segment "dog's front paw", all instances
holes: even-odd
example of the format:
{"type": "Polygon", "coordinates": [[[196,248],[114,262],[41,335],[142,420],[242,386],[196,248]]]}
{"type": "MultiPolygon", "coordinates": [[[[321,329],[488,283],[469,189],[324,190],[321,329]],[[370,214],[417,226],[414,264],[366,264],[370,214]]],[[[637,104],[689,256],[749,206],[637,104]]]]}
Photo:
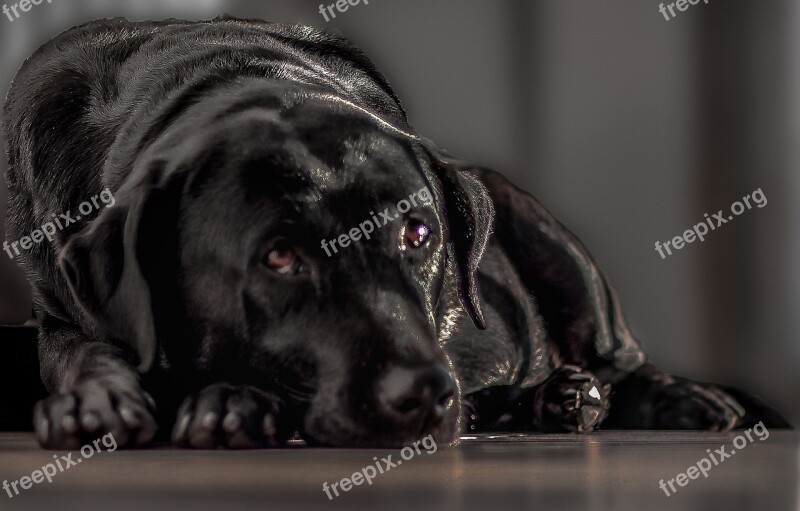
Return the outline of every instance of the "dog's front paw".
{"type": "Polygon", "coordinates": [[[707,385],[684,381],[680,381],[660,387],[652,402],[651,424],[647,426],[652,429],[669,429],[692,430],[727,431],[734,429],[745,415],[745,410],[735,399],[723,390],[711,385],[707,385]]]}
{"type": "Polygon", "coordinates": [[[108,434],[112,434],[118,446],[133,447],[147,445],[153,438],[158,427],[154,418],[155,406],[153,399],[136,385],[112,379],[92,379],[76,385],[71,392],[53,395],[37,403],[34,412],[34,427],[37,438],[41,446],[47,449],[70,450],[77,449],[108,434]]]}
{"type": "Polygon", "coordinates": [[[225,448],[237,449],[260,448],[280,446],[291,437],[294,431],[282,415],[283,404],[277,397],[253,387],[224,384],[216,384],[206,388],[199,393],[188,397],[179,409],[172,437],[174,443],[179,446],[202,449],[225,448]]]}
{"type": "Polygon", "coordinates": [[[595,430],[608,414],[610,403],[610,385],[603,386],[592,373],[582,371],[578,366],[564,365],[536,390],[534,405],[536,420],[540,429],[548,432],[569,431],[582,433],[595,430]]]}

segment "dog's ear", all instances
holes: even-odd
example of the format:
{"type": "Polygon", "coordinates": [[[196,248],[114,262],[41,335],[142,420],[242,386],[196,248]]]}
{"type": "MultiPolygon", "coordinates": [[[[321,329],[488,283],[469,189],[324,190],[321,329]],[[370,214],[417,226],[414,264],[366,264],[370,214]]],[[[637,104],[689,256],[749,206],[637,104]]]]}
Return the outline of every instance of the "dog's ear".
{"type": "Polygon", "coordinates": [[[491,235],[494,218],[494,208],[486,188],[471,171],[473,166],[466,162],[451,157],[442,151],[428,147],[428,152],[430,156],[431,168],[425,170],[427,180],[434,188],[433,193],[437,200],[441,215],[448,227],[447,250],[448,257],[452,257],[455,264],[458,284],[458,293],[462,304],[477,328],[486,329],[485,319],[482,312],[477,282],[477,270],[491,235]]]}
{"type": "Polygon", "coordinates": [[[169,199],[177,190],[176,182],[162,178],[160,167],[156,166],[138,184],[123,188],[115,194],[113,207],[105,209],[88,230],[76,236],[68,242],[61,252],[60,265],[74,297],[96,330],[96,334],[118,345],[131,347],[138,357],[138,369],[142,372],[149,371],[156,354],[156,336],[150,285],[146,273],[156,255],[163,252],[163,234],[169,224],[175,226],[179,201],[169,199]]]}
{"type": "MultiPolygon", "coordinates": [[[[574,362],[595,363],[588,357],[599,355],[613,362],[620,374],[628,374],[645,363],[646,359],[624,316],[617,296],[591,255],[578,238],[556,219],[536,198],[512,184],[508,179],[489,169],[480,169],[478,173],[494,198],[497,215],[501,221],[493,235],[513,264],[524,286],[535,298],[537,311],[547,325],[548,337],[565,346],[569,346],[575,357],[585,357],[574,362]],[[594,351],[588,349],[593,343],[594,351]]],[[[525,386],[538,384],[550,375],[549,364],[545,363],[537,367],[531,366],[523,384],[525,386]]]]}

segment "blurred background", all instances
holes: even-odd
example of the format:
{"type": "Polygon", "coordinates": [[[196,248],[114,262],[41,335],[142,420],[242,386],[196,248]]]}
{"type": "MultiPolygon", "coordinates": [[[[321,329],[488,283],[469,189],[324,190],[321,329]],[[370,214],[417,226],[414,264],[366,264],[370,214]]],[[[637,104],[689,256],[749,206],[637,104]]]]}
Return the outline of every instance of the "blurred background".
{"type": "MultiPolygon", "coordinates": [[[[800,1],[713,0],[694,6],[667,22],[654,0],[369,0],[326,22],[319,12],[320,0],[129,0],[55,0],[36,6],[13,22],[0,16],[0,86],[4,92],[23,60],[51,37],[72,26],[99,17],[122,16],[137,20],[167,18],[208,19],[222,12],[278,22],[301,23],[340,32],[362,47],[395,87],[416,129],[457,155],[497,168],[538,198],[584,241],[619,293],[632,326],[653,361],[666,370],[699,379],[739,384],[760,394],[800,425],[800,339],[800,1]],[[769,205],[746,212],[710,235],[663,260],[654,250],[655,242],[670,239],[760,187],[769,205]]],[[[4,255],[0,259],[0,324],[21,324],[29,318],[30,305],[24,279],[4,255]]],[[[5,212],[5,186],[0,181],[0,211],[5,212]]]]}

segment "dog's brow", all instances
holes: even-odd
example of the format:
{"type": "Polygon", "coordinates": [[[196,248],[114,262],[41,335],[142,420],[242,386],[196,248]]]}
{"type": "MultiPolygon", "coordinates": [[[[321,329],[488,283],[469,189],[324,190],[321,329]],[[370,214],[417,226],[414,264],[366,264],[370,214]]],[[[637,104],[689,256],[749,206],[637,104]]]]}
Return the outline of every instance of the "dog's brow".
{"type": "Polygon", "coordinates": [[[333,171],[318,158],[311,153],[307,146],[295,139],[290,139],[285,142],[284,147],[287,153],[302,156],[303,160],[310,163],[304,168],[304,172],[315,187],[329,186],[333,181],[333,171]]]}

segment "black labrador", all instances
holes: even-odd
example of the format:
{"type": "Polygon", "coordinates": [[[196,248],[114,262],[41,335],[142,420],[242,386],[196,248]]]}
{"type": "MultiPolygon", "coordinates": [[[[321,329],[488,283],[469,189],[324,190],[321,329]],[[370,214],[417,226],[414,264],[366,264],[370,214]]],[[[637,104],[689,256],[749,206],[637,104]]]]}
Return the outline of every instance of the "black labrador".
{"type": "Polygon", "coordinates": [[[589,431],[599,427],[726,430],[764,422],[767,427],[787,426],[786,421],[755,398],[734,390],[668,376],[649,365],[625,322],[617,299],[585,248],[534,199],[496,173],[452,158],[414,131],[390,85],[363,54],[345,39],[309,28],[223,17],[205,22],[100,20],[69,30],[39,49],[17,74],[4,109],[9,165],[9,240],[24,240],[8,245],[33,283],[40,325],[39,352],[42,379],[52,395],[37,405],[33,424],[40,443],[47,448],[71,449],[110,431],[120,445],[141,446],[167,429],[176,445],[199,448],[278,446],[297,434],[314,446],[399,446],[428,435],[445,443],[464,431],[589,431]]]}

